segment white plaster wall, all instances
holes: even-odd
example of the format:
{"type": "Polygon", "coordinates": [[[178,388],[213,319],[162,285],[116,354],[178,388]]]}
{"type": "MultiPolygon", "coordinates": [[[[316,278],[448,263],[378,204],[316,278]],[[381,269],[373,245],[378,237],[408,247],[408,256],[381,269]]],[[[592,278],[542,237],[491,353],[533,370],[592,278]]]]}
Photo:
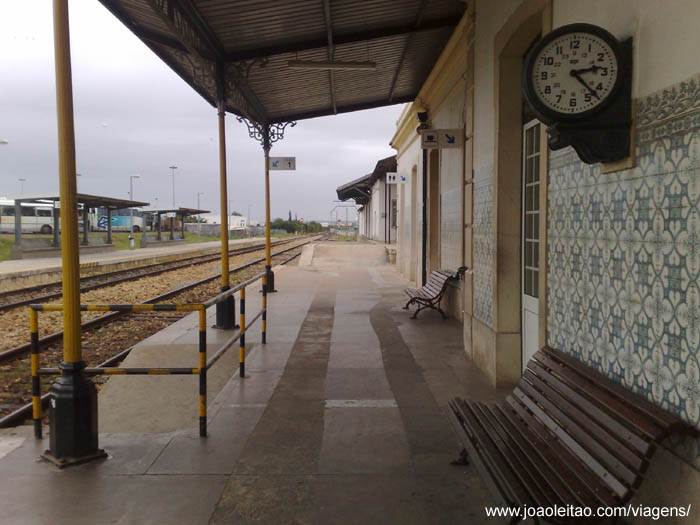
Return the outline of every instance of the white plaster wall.
{"type": "Polygon", "coordinates": [[[494,160],[495,119],[495,112],[493,92],[494,86],[494,37],[520,3],[515,1],[509,1],[477,0],[475,11],[475,55],[474,74],[475,78],[474,89],[474,169],[477,171],[492,164],[494,160]]]}
{"type": "MultiPolygon", "coordinates": [[[[397,172],[407,177],[408,182],[401,184],[397,184],[398,227],[397,232],[397,267],[404,277],[409,278],[411,274],[410,270],[411,266],[416,264],[416,255],[411,248],[411,213],[418,213],[416,224],[420,228],[421,207],[415,210],[411,210],[411,175],[414,165],[418,175],[422,173],[420,141],[415,139],[397,159],[397,172]]],[[[420,229],[418,246],[420,246],[420,229]]]]}
{"type": "MultiPolygon", "coordinates": [[[[455,270],[462,265],[462,199],[463,159],[464,153],[462,149],[442,149],[440,153],[440,192],[441,196],[440,217],[440,265],[441,269],[455,270]]],[[[465,92],[463,87],[456,90],[453,96],[431,120],[434,128],[464,128],[464,118],[465,92]]]]}
{"type": "Polygon", "coordinates": [[[606,29],[619,39],[634,37],[633,97],[643,97],[697,74],[700,61],[696,52],[700,47],[700,33],[698,26],[700,19],[700,2],[696,0],[614,0],[614,8],[609,0],[553,0],[553,28],[570,23],[581,22],[596,24],[606,29]]]}

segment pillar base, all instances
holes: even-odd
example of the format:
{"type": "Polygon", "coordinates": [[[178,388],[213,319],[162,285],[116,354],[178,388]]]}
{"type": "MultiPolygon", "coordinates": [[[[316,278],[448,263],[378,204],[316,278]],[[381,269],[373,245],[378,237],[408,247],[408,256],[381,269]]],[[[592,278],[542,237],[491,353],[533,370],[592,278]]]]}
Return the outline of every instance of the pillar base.
{"type": "MultiPolygon", "coordinates": [[[[235,321],[236,316],[235,313],[235,301],[233,295],[224,301],[216,304],[216,324],[212,327],[219,329],[232,329],[239,328],[235,321]]],[[[230,287],[222,285],[221,290],[223,292],[229,289],[230,287]]]]}
{"type": "Polygon", "coordinates": [[[275,285],[274,273],[269,266],[266,267],[267,281],[267,293],[273,293],[277,292],[277,288],[276,290],[275,285]]]}
{"type": "Polygon", "coordinates": [[[98,415],[97,392],[93,383],[83,372],[85,362],[78,363],[61,363],[61,375],[52,385],[50,391],[50,405],[49,420],[50,434],[49,449],[41,456],[61,467],[70,466],[106,456],[105,452],[98,448],[98,415]]]}
{"type": "Polygon", "coordinates": [[[64,457],[66,458],[58,458],[53,455],[50,450],[47,449],[40,457],[52,463],[60,469],[71,466],[82,464],[94,460],[108,457],[107,453],[102,449],[98,449],[94,454],[78,458],[64,457]]]}

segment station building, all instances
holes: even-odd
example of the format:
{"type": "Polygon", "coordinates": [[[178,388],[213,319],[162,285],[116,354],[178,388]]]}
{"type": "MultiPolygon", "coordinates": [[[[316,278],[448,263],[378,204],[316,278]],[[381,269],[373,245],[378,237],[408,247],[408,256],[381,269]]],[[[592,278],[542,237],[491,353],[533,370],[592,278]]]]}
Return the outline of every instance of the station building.
{"type": "Polygon", "coordinates": [[[390,244],[396,242],[397,224],[397,195],[396,184],[387,183],[387,173],[396,174],[396,155],[378,161],[373,172],[358,178],[337,188],[338,198],[343,201],[351,199],[358,205],[358,232],[360,237],[390,244]]]}
{"type": "MultiPolygon", "coordinates": [[[[418,286],[432,270],[467,267],[466,277],[448,290],[449,313],[463,322],[464,350],[495,386],[508,386],[517,382],[529,358],[544,344],[562,350],[694,425],[700,425],[700,66],[692,51],[700,46],[700,35],[695,28],[700,6],[692,0],[668,2],[629,0],[622,2],[558,0],[532,0],[501,2],[472,1],[413,103],[406,105],[390,143],[397,152],[397,171],[408,179],[398,186],[397,269],[418,286]],[[582,22],[601,26],[621,41],[633,38],[631,156],[615,163],[584,163],[571,147],[550,151],[546,127],[532,115],[520,92],[524,55],[544,34],[563,25],[582,22]],[[464,148],[422,149],[419,125],[429,129],[464,129],[464,148]]],[[[644,501],[700,503],[700,440],[688,438],[668,443],[642,488],[644,501]]]]}

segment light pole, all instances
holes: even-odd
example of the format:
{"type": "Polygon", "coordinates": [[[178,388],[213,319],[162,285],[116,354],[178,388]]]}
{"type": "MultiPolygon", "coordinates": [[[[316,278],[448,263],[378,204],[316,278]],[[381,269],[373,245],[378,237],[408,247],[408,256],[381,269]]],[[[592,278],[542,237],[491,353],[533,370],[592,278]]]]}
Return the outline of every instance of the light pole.
{"type": "MultiPolygon", "coordinates": [[[[197,217],[198,227],[198,242],[200,242],[201,232],[201,215],[198,213],[197,217]]],[[[200,196],[204,195],[204,192],[198,192],[197,195],[197,208],[199,212],[200,209],[200,196]]]]}
{"type": "Polygon", "coordinates": [[[248,204],[247,209],[248,207],[247,220],[247,227],[248,235],[249,237],[251,236],[251,232],[250,211],[251,207],[255,205],[252,204],[248,204]]]}
{"type": "Polygon", "coordinates": [[[19,178],[17,179],[20,183],[20,195],[22,196],[24,192],[23,191],[23,187],[24,181],[25,183],[27,179],[25,178],[19,178]]]}
{"type": "Polygon", "coordinates": [[[173,185],[172,194],[172,204],[174,209],[176,205],[175,202],[175,170],[179,168],[175,165],[168,166],[170,170],[171,168],[172,178],[172,187],[173,185]]]}
{"type": "MultiPolygon", "coordinates": [[[[129,246],[131,250],[135,249],[135,245],[133,233],[134,233],[133,212],[133,206],[130,209],[130,229],[129,242],[129,246]]],[[[133,180],[141,177],[138,175],[130,175],[130,193],[129,191],[130,198],[133,202],[133,180]]]]}

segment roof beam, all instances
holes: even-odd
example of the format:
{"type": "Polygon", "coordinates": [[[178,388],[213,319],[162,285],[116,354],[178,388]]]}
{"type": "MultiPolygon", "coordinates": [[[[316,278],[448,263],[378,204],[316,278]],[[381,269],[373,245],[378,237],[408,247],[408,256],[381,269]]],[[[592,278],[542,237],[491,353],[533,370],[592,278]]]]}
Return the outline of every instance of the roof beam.
{"type": "MultiPolygon", "coordinates": [[[[331,18],[329,0],[323,0],[324,16],[327,33],[328,58],[329,62],[334,60],[334,49],[332,29],[332,22],[331,18]]],[[[334,115],[337,114],[337,109],[335,97],[334,73],[333,69],[328,71],[330,90],[330,96],[334,115]]]]}
{"type": "MultiPolygon", "coordinates": [[[[406,41],[391,84],[388,99],[391,102],[393,98],[395,87],[405,60],[406,55],[413,37],[413,33],[409,33],[406,39],[406,41]]],[[[416,31],[420,26],[427,2],[427,0],[423,0],[417,12],[414,27],[416,31]]]]}
{"type": "Polygon", "coordinates": [[[153,32],[141,27],[137,26],[132,29],[132,30],[137,37],[144,41],[156,44],[182,52],[187,52],[187,49],[182,45],[180,41],[171,39],[163,35],[153,32]]]}
{"type": "MultiPolygon", "coordinates": [[[[402,24],[342,35],[334,34],[334,46],[359,42],[389,37],[399,35],[439,29],[457,27],[462,15],[423,21],[419,29],[415,29],[415,22],[408,24],[402,24]]],[[[266,57],[287,53],[294,53],[308,50],[325,48],[328,43],[327,37],[290,43],[258,48],[228,53],[225,57],[225,61],[233,61],[266,57]]]]}
{"type": "MultiPolygon", "coordinates": [[[[190,0],[145,0],[157,16],[165,23],[173,34],[187,51],[191,55],[202,63],[208,65],[221,63],[224,56],[224,50],[213,31],[190,0]]],[[[256,114],[255,120],[267,121],[267,115],[264,107],[250,87],[245,79],[239,75],[232,75],[233,84],[256,114]]],[[[252,115],[244,115],[248,118],[252,118],[252,115]]]]}
{"type": "MultiPolygon", "coordinates": [[[[331,115],[333,114],[331,110],[325,109],[303,112],[284,116],[280,118],[271,117],[270,123],[279,123],[289,121],[295,121],[331,115]]],[[[386,99],[382,99],[366,102],[351,104],[344,106],[338,106],[337,113],[344,113],[376,108],[388,105],[386,99]]],[[[399,97],[395,97],[392,102],[394,104],[413,102],[416,97],[416,93],[408,95],[404,95],[399,97]]]]}

